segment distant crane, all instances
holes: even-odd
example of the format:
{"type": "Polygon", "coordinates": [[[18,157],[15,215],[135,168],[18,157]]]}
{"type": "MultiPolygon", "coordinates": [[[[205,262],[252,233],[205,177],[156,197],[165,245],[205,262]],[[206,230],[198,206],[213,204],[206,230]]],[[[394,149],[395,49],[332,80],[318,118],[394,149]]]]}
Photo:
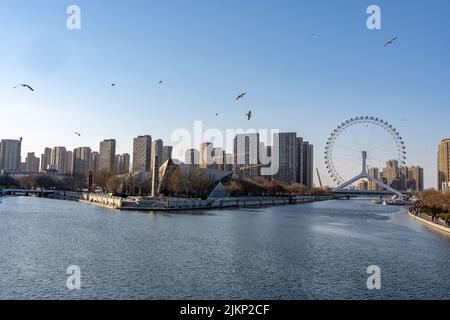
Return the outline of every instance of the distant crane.
{"type": "Polygon", "coordinates": [[[323,187],[321,179],[318,168],[316,168],[316,170],[319,182],[320,188],[323,189],[323,187]]]}

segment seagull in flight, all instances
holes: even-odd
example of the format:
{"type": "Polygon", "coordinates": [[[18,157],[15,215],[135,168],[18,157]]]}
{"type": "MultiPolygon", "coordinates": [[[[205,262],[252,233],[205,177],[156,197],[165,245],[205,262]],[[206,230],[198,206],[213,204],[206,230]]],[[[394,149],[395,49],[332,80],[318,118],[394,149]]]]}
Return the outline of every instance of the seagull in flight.
{"type": "Polygon", "coordinates": [[[30,86],[26,84],[20,84],[12,88],[22,87],[27,88],[32,91],[34,91],[34,89],[30,86]]]}
{"type": "Polygon", "coordinates": [[[395,41],[399,38],[395,37],[393,38],[387,42],[384,46],[385,47],[386,47],[393,44],[394,42],[395,41]]]}
{"type": "Polygon", "coordinates": [[[252,116],[252,111],[249,111],[249,112],[245,114],[248,118],[248,120],[250,120],[252,116]]]}
{"type": "Polygon", "coordinates": [[[235,101],[239,100],[244,97],[247,93],[243,93],[239,95],[238,95],[235,100],[237,100],[235,101]]]}
{"type": "Polygon", "coordinates": [[[77,136],[81,137],[81,134],[77,132],[74,132],[74,134],[79,135],[77,136]]]}

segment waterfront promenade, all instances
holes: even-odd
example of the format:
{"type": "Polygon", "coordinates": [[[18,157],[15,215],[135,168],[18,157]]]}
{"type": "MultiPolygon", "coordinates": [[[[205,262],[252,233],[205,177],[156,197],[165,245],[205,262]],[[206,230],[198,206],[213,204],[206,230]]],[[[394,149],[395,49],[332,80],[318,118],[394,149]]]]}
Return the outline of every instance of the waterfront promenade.
{"type": "Polygon", "coordinates": [[[418,212],[420,213],[416,213],[410,210],[408,210],[408,212],[409,216],[418,221],[424,224],[436,229],[450,234],[450,228],[448,224],[447,224],[443,221],[438,219],[434,219],[424,213],[418,212]]]}

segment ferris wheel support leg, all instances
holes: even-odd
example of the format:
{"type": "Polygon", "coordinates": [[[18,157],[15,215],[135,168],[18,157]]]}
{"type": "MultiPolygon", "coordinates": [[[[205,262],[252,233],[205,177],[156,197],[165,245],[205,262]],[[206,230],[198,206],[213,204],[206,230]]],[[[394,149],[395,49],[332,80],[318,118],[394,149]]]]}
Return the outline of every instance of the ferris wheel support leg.
{"type": "Polygon", "coordinates": [[[357,181],[363,178],[367,177],[367,175],[366,175],[361,174],[343,183],[336,187],[333,191],[339,191],[343,189],[357,181]]]}
{"type": "Polygon", "coordinates": [[[383,188],[397,195],[401,199],[403,199],[403,194],[397,190],[385,184],[379,180],[373,177],[369,176],[367,178],[371,181],[383,188]]]}
{"type": "Polygon", "coordinates": [[[359,180],[363,178],[365,178],[371,181],[390,192],[394,193],[395,195],[399,196],[400,199],[403,199],[403,194],[400,192],[389,186],[385,184],[379,180],[373,177],[369,176],[366,165],[367,156],[367,152],[366,151],[362,151],[362,172],[357,176],[345,182],[334,189],[333,191],[339,191],[359,180]]]}

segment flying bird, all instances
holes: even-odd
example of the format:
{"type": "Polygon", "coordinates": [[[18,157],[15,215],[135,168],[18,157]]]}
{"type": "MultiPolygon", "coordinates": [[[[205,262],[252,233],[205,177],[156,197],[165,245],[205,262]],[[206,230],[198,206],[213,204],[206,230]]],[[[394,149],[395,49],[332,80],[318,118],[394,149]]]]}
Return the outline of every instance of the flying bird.
{"type": "Polygon", "coordinates": [[[220,113],[216,113],[216,116],[220,115],[218,114],[220,113]]]}
{"type": "Polygon", "coordinates": [[[74,132],[74,134],[79,135],[77,136],[81,137],[81,134],[77,132],[74,132]]]}
{"type": "Polygon", "coordinates": [[[115,87],[116,85],[117,84],[113,83],[112,82],[111,87],[115,87]]]}
{"type": "Polygon", "coordinates": [[[387,42],[384,46],[385,47],[386,47],[393,44],[394,42],[395,41],[399,38],[395,37],[393,38],[387,42]]]}
{"type": "Polygon", "coordinates": [[[22,87],[27,88],[32,91],[34,91],[34,89],[30,86],[26,84],[20,84],[12,88],[22,87]]]}
{"type": "Polygon", "coordinates": [[[235,100],[237,100],[235,101],[239,100],[244,97],[247,93],[243,93],[239,95],[238,95],[235,100]]]}
{"type": "Polygon", "coordinates": [[[161,79],[158,83],[158,84],[162,84],[163,82],[161,79]]]}
{"type": "Polygon", "coordinates": [[[245,114],[248,118],[248,120],[250,120],[252,116],[252,111],[249,111],[249,112],[245,114]]]}

